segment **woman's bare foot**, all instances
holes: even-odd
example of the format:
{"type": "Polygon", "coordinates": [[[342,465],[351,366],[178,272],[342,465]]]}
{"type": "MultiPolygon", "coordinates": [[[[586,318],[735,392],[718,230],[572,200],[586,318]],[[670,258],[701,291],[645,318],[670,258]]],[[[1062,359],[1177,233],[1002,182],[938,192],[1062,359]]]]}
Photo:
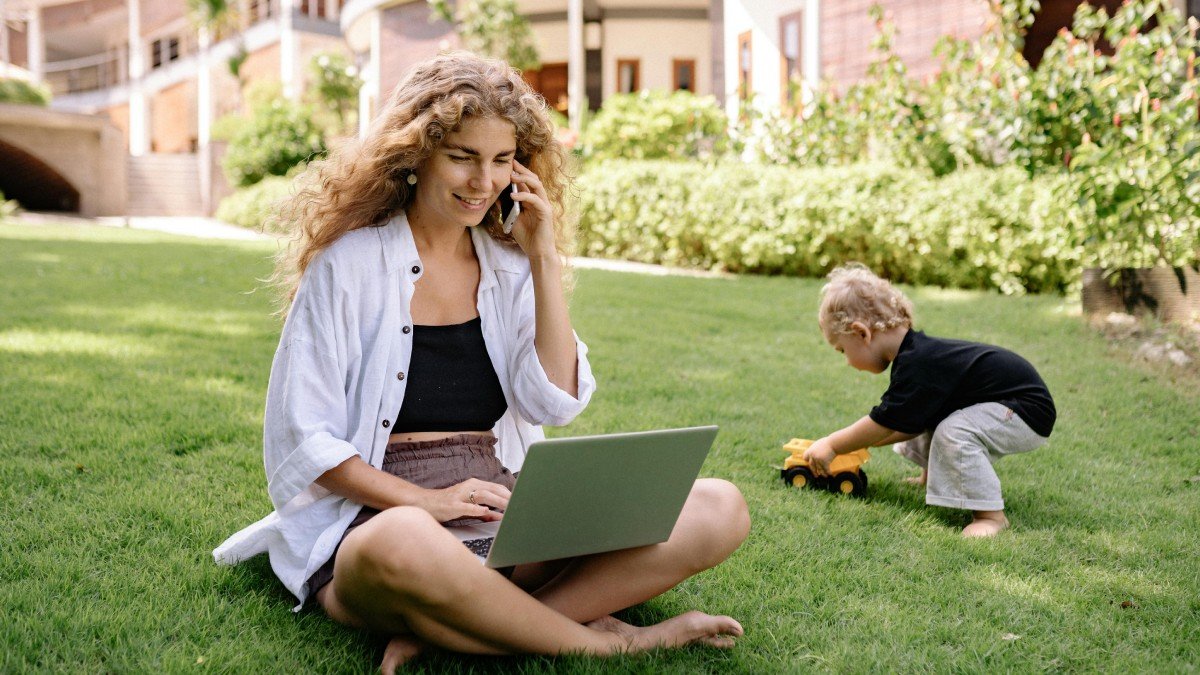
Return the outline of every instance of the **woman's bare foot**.
{"type": "Polygon", "coordinates": [[[969,538],[991,537],[1008,528],[1009,523],[1003,511],[975,511],[973,522],[964,528],[961,536],[969,538]]]}
{"type": "Polygon", "coordinates": [[[916,486],[923,487],[927,484],[928,473],[928,469],[923,469],[922,473],[918,476],[913,476],[905,477],[904,480],[908,484],[916,486]]]}
{"type": "Polygon", "coordinates": [[[386,646],[380,669],[382,675],[393,675],[397,669],[420,654],[426,647],[425,643],[415,635],[409,634],[393,636],[386,646]]]}
{"type": "Polygon", "coordinates": [[[690,644],[702,644],[718,648],[732,648],[735,644],[734,637],[744,634],[740,623],[730,617],[709,615],[698,611],[691,611],[647,627],[636,627],[610,616],[603,617],[587,624],[591,628],[615,633],[622,637],[629,652],[645,651],[661,647],[668,648],[680,647],[690,644]]]}

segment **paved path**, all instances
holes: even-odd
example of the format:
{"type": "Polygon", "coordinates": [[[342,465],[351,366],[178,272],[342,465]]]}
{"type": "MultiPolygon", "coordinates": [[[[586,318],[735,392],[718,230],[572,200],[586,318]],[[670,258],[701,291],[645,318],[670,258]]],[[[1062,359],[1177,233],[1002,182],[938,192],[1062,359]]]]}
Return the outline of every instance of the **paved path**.
{"type": "MultiPolygon", "coordinates": [[[[194,217],[111,217],[89,218],[53,213],[23,212],[17,216],[16,221],[34,224],[51,224],[60,223],[144,229],[160,231],[178,235],[215,239],[252,241],[269,241],[278,239],[278,235],[264,233],[230,225],[214,218],[194,217]]],[[[661,276],[686,276],[708,278],[729,278],[735,275],[726,273],[667,267],[659,265],[618,260],[576,257],[572,259],[572,266],[581,269],[594,269],[661,276]]]]}

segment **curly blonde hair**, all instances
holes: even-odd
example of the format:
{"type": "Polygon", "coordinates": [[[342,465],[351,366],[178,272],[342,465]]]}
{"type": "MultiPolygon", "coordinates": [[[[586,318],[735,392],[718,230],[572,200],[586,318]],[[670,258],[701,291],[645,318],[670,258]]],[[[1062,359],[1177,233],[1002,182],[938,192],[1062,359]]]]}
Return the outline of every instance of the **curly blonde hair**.
{"type": "Polygon", "coordinates": [[[828,336],[853,332],[850,327],[854,322],[861,322],[874,331],[883,331],[898,327],[911,327],[913,323],[913,306],[910,300],[901,292],[860,263],[850,263],[833,269],[828,276],[829,282],[821,289],[821,302],[818,317],[822,331],[828,336]]]}
{"type": "MultiPolygon", "coordinates": [[[[569,251],[571,230],[565,222],[564,196],[570,181],[565,169],[565,151],[557,139],[545,102],[508,63],[463,52],[444,53],[416,65],[397,87],[364,140],[346,142],[325,159],[311,163],[298,180],[296,193],[282,205],[278,217],[280,227],[293,234],[289,245],[278,256],[272,282],[280,292],[281,313],[285,313],[308,266],[318,254],[350,230],[381,225],[411,205],[416,191],[406,180],[467,117],[497,117],[511,122],[516,130],[516,159],[535,173],[544,186],[555,214],[556,248],[564,257],[569,251]]],[[[485,217],[482,227],[496,240],[513,244],[512,236],[503,232],[497,202],[485,217]]]]}

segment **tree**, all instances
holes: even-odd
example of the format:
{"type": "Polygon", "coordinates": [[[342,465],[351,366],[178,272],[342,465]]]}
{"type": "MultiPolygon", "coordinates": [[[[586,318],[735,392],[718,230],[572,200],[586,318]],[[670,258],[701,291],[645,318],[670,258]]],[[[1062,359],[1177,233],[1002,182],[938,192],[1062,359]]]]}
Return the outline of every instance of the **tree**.
{"type": "Polygon", "coordinates": [[[452,11],[449,0],[427,0],[431,13],[431,20],[444,20],[456,25],[456,30],[465,48],[483,55],[502,58],[519,71],[540,68],[540,58],[534,45],[529,22],[518,12],[515,0],[460,0],[455,3],[456,8],[452,11]]]}

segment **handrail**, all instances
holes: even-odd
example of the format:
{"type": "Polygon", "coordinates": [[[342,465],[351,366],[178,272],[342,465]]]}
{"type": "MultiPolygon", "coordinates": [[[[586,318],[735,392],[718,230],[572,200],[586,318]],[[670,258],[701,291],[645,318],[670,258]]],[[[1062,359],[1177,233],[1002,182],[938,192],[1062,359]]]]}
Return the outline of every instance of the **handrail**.
{"type": "Polygon", "coordinates": [[[107,52],[98,54],[66,60],[50,62],[45,63],[43,67],[45,73],[60,72],[97,66],[119,61],[119,57],[111,53],[107,52]]]}

